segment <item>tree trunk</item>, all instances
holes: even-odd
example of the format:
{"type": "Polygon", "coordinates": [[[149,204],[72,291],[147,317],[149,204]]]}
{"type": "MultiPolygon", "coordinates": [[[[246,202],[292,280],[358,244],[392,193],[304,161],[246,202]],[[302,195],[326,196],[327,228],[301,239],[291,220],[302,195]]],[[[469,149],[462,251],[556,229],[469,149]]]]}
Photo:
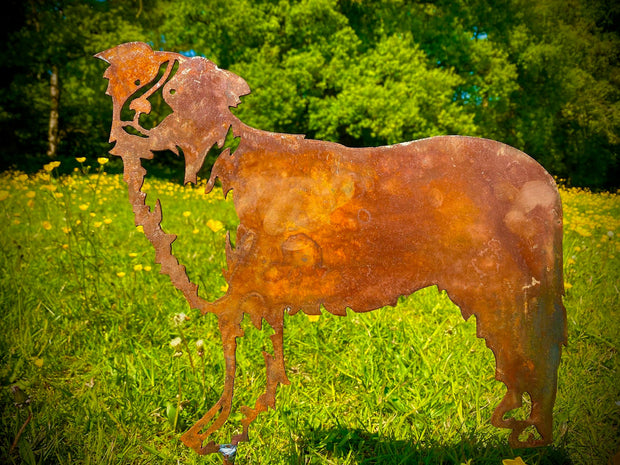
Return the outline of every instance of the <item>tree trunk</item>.
{"type": "Polygon", "coordinates": [[[59,88],[58,69],[56,65],[53,64],[50,77],[50,100],[51,98],[48,134],[48,145],[47,156],[55,159],[58,145],[59,99],[59,88]]]}

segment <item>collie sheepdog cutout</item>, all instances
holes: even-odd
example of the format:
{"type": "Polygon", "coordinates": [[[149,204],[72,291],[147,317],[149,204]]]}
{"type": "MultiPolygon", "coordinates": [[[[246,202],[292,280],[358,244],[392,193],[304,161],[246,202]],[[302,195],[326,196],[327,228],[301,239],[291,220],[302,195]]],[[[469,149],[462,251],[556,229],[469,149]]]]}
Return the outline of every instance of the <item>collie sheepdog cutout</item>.
{"type": "Polygon", "coordinates": [[[444,289],[466,318],[476,315],[478,337],[483,337],[496,358],[496,377],[508,390],[490,418],[493,426],[512,429],[509,440],[512,447],[538,446],[552,442],[552,416],[562,344],[566,343],[566,317],[563,302],[561,201],[553,178],[533,159],[516,149],[492,140],[458,136],[435,137],[385,147],[351,148],[330,142],[305,139],[303,135],[276,134],[249,127],[230,112],[250,90],[243,78],[221,69],[207,59],[151,49],[145,43],[126,43],[95,55],[109,64],[104,76],[109,82],[107,93],[113,100],[110,153],[121,157],[135,220],[155,248],[157,262],[194,309],[217,315],[226,368],[224,391],[217,403],[180,439],[199,454],[219,452],[230,458],[239,442],[248,440],[248,428],[260,413],[274,407],[278,384],[288,384],[283,355],[283,321],[285,312],[317,315],[323,309],[335,315],[346,315],[346,311],[363,312],[397,304],[397,299],[431,285],[444,289]],[[202,299],[170,247],[176,236],[162,231],[161,203],[147,207],[142,186],[146,172],[140,160],[154,158],[154,152],[166,150],[184,154],[186,182],[195,182],[209,149],[222,146],[229,131],[240,140],[237,149],[224,149],[213,165],[206,191],[210,191],[218,178],[225,194],[234,190],[234,204],[239,220],[235,246],[226,238],[227,294],[212,303],[202,299]],[[267,385],[252,407],[241,407],[243,430],[224,446],[207,440],[229,417],[234,390],[237,339],[244,336],[241,325],[245,313],[259,330],[265,322],[272,328],[273,354],[264,353],[267,385]],[[149,97],[159,90],[172,111],[156,127],[144,128],[139,118],[151,112],[149,97]],[[529,393],[532,408],[526,420],[504,417],[509,411],[521,406],[524,393],[529,393]]]}

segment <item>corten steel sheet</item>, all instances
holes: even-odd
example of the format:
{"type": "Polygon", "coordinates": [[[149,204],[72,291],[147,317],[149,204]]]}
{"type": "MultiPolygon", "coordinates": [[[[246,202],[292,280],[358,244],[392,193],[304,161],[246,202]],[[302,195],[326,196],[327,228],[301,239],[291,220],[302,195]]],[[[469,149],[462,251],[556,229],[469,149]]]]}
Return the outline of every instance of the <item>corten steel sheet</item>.
{"type": "Polygon", "coordinates": [[[551,176],[532,158],[512,147],[490,140],[457,136],[435,137],[386,147],[350,148],[331,142],[308,140],[303,136],[266,132],[245,125],[230,112],[250,90],[245,80],[201,57],[190,58],[175,53],[154,51],[144,43],[126,43],[95,55],[110,64],[104,75],[109,81],[108,93],[114,102],[110,141],[115,144],[110,153],[121,157],[135,219],[156,249],[156,260],[193,308],[217,314],[226,364],[224,392],[218,402],[180,439],[199,454],[234,452],[237,443],[248,440],[248,427],[260,413],[274,407],[277,385],[288,384],[283,356],[283,313],[319,314],[322,308],[336,315],[345,315],[347,308],[361,313],[397,303],[397,298],[433,284],[445,290],[466,318],[476,314],[478,336],[485,338],[497,361],[496,378],[507,386],[507,392],[490,419],[494,426],[512,429],[509,441],[514,448],[541,445],[552,442],[552,409],[555,399],[561,347],[566,341],[566,316],[562,301],[562,210],[557,188],[551,176]],[[222,148],[228,130],[241,140],[236,151],[224,150],[214,163],[207,188],[208,193],[219,178],[225,193],[234,189],[234,204],[239,220],[235,248],[226,239],[228,292],[214,303],[203,300],[170,249],[176,236],[163,231],[161,204],[149,209],[141,189],[146,172],[140,163],[161,150],[181,151],[185,159],[185,182],[195,182],[208,150],[216,144],[222,148]],[[266,390],[252,407],[243,407],[243,432],[232,438],[229,449],[207,440],[229,417],[234,390],[236,339],[244,335],[240,325],[245,313],[260,330],[264,320],[272,329],[273,355],[264,353],[267,376],[266,390]],[[152,111],[148,98],[159,89],[173,112],[149,130],[140,125],[140,117],[152,111]],[[531,411],[527,419],[504,418],[505,413],[520,406],[524,392],[531,396],[531,411]],[[134,114],[132,120],[121,120],[123,106],[134,114]],[[539,435],[519,436],[531,424],[539,435]]]}

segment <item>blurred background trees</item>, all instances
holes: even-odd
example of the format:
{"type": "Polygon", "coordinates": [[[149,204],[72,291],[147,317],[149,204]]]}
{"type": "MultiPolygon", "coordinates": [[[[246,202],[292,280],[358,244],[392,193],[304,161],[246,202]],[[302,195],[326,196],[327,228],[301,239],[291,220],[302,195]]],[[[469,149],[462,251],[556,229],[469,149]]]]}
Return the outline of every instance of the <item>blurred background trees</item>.
{"type": "Polygon", "coordinates": [[[611,0],[501,0],[495,2],[462,0],[425,2],[401,0],[134,0],[9,0],[0,33],[6,46],[0,51],[0,104],[1,168],[39,166],[51,157],[100,156],[110,148],[107,142],[112,103],[105,94],[104,64],[91,55],[126,41],[142,40],[157,48],[205,56],[244,77],[253,91],[235,112],[246,123],[266,130],[300,133],[353,146],[389,144],[441,134],[472,135],[500,140],[527,152],[554,174],[574,185],[613,189],[620,185],[620,135],[619,4],[611,0]]]}

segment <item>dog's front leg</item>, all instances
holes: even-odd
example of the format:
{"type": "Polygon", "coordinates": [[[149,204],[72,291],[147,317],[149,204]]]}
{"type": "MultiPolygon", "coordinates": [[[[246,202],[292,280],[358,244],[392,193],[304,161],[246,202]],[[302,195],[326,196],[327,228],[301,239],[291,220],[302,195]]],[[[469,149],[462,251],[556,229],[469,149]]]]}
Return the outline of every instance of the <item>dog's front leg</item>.
{"type": "Polygon", "coordinates": [[[283,349],[283,315],[279,315],[274,318],[267,318],[268,322],[275,332],[270,338],[272,342],[272,346],[274,351],[273,355],[263,351],[266,370],[266,386],[265,391],[256,401],[254,408],[245,406],[240,409],[245,416],[242,420],[243,430],[241,434],[236,435],[233,439],[233,444],[248,440],[250,424],[254,421],[259,414],[266,411],[269,407],[274,409],[277,389],[279,384],[283,384],[287,385],[291,383],[286,376],[283,349]]]}
{"type": "Polygon", "coordinates": [[[220,316],[219,325],[223,347],[226,369],[223,393],[217,403],[181,437],[181,441],[200,455],[205,455],[222,451],[226,462],[225,446],[221,446],[212,441],[203,446],[206,438],[219,429],[227,420],[230,414],[234,392],[234,386],[236,367],[236,351],[237,345],[236,338],[243,335],[238,318],[232,319],[220,316]],[[207,427],[206,431],[202,432],[207,427]]]}

